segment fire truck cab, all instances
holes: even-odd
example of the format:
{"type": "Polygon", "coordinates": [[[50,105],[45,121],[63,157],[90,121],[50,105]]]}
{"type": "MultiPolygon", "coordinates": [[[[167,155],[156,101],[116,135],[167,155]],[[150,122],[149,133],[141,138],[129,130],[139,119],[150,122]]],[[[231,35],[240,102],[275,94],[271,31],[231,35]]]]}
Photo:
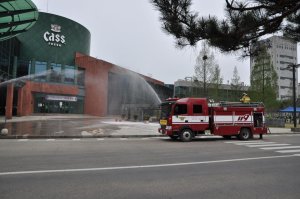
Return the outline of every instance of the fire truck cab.
{"type": "Polygon", "coordinates": [[[242,140],[247,140],[253,137],[253,135],[258,134],[262,139],[262,135],[267,133],[267,128],[264,119],[264,107],[262,103],[252,103],[230,102],[211,103],[205,98],[185,98],[179,99],[177,98],[168,99],[161,104],[161,115],[159,132],[163,134],[167,135],[173,139],[179,138],[183,141],[191,141],[195,136],[203,134],[209,130],[211,134],[223,136],[225,138],[229,138],[232,136],[236,136],[242,140]]]}

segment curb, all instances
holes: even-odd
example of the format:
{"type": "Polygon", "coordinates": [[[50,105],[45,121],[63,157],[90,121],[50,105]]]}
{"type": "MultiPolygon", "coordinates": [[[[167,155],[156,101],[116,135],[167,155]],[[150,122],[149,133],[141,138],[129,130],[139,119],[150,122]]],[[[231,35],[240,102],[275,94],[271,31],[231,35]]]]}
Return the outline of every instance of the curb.
{"type": "Polygon", "coordinates": [[[8,136],[0,136],[0,140],[3,139],[59,139],[57,138],[61,139],[84,138],[84,139],[87,138],[139,138],[156,137],[167,137],[164,135],[111,135],[93,136],[85,136],[77,135],[79,136],[74,135],[68,136],[39,136],[15,135],[14,136],[10,135],[8,136]]]}
{"type": "MultiPolygon", "coordinates": [[[[12,135],[4,136],[0,135],[0,140],[3,139],[73,139],[78,138],[76,139],[82,138],[80,139],[99,138],[142,138],[161,137],[169,137],[165,135],[157,134],[159,135],[107,135],[90,136],[74,135],[67,136],[69,135],[57,136],[53,136],[47,135],[43,136],[35,135],[32,136],[28,135],[12,135]]],[[[300,132],[295,133],[291,132],[293,133],[269,133],[264,135],[264,136],[268,136],[268,135],[272,136],[275,135],[300,135],[300,132]]],[[[211,135],[205,135],[208,137],[211,135]]]]}

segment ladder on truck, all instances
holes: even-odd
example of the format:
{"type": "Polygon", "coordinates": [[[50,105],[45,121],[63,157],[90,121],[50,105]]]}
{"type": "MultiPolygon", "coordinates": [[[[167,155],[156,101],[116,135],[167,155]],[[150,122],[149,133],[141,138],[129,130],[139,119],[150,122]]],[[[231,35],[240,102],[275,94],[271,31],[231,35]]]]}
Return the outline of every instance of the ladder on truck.
{"type": "Polygon", "coordinates": [[[261,102],[252,102],[248,103],[236,102],[220,101],[219,104],[220,106],[227,107],[264,107],[264,104],[261,102]]]}

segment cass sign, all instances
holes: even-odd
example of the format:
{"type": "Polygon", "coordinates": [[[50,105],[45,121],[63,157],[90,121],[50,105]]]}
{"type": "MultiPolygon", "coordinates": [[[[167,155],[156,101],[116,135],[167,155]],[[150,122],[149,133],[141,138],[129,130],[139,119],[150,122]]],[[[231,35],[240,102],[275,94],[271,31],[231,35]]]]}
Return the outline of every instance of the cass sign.
{"type": "Polygon", "coordinates": [[[60,47],[64,44],[66,43],[66,41],[65,36],[61,34],[61,26],[55,24],[51,24],[51,32],[49,31],[45,32],[43,36],[44,40],[51,46],[55,46],[60,47]]]}

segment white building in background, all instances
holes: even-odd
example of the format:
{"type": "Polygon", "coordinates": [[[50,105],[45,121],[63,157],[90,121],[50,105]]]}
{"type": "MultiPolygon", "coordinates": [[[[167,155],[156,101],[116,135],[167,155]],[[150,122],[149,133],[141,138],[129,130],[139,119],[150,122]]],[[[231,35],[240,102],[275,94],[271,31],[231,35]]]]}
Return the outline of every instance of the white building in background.
{"type": "MultiPolygon", "coordinates": [[[[268,51],[271,57],[271,61],[278,76],[278,99],[283,100],[288,99],[292,99],[293,93],[293,74],[291,68],[288,68],[288,65],[293,64],[297,64],[297,44],[295,41],[279,36],[273,36],[269,38],[261,41],[265,43],[268,47],[268,51]]],[[[255,64],[255,58],[251,56],[250,61],[250,72],[252,69],[255,64]]],[[[298,93],[297,89],[298,81],[298,70],[296,70],[296,92],[298,93]]]]}

